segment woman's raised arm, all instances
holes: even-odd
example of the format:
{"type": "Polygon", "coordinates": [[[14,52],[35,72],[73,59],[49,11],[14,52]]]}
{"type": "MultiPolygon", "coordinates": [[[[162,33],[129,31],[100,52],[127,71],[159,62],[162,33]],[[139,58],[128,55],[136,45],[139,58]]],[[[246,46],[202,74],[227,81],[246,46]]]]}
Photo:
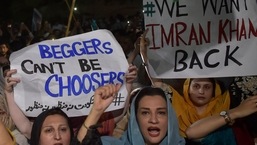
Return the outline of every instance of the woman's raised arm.
{"type": "Polygon", "coordinates": [[[9,109],[10,113],[11,116],[15,124],[21,133],[27,137],[29,139],[30,139],[32,127],[32,122],[30,122],[30,121],[21,110],[15,102],[14,100],[14,96],[13,87],[15,87],[16,84],[20,82],[20,80],[21,79],[12,77],[12,73],[13,74],[17,72],[17,70],[11,70],[7,72],[5,79],[5,92],[9,109]]]}
{"type": "Polygon", "coordinates": [[[82,141],[87,134],[88,131],[92,125],[96,125],[99,119],[104,112],[112,102],[113,100],[116,96],[121,86],[120,84],[110,84],[103,86],[96,89],[94,95],[94,103],[88,116],[79,130],[77,137],[78,141],[82,142],[82,141]]]}

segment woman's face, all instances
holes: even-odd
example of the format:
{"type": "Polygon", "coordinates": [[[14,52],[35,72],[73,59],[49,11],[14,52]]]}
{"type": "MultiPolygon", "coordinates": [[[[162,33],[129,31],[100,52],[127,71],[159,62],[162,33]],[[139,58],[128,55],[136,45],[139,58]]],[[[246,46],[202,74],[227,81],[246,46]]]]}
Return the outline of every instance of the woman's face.
{"type": "Polygon", "coordinates": [[[211,100],[213,96],[213,91],[214,87],[212,83],[209,79],[193,79],[191,82],[189,89],[189,93],[190,99],[195,106],[200,107],[207,105],[211,100]]]}
{"type": "Polygon", "coordinates": [[[168,122],[168,114],[166,100],[165,102],[164,98],[158,95],[153,95],[155,96],[145,96],[140,100],[137,112],[137,120],[142,134],[147,145],[155,144],[159,144],[166,135],[167,134],[168,122]]]}
{"type": "Polygon", "coordinates": [[[56,115],[50,115],[47,117],[46,118],[42,126],[40,137],[39,145],[70,145],[71,135],[69,126],[67,120],[62,116],[58,114],[54,114],[56,115]]]}

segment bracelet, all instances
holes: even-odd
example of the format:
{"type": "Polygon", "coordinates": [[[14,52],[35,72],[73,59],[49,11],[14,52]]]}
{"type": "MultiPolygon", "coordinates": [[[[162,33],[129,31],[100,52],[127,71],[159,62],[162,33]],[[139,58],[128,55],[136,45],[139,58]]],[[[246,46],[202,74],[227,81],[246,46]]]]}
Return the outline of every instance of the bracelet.
{"type": "Polygon", "coordinates": [[[88,130],[94,130],[98,128],[98,127],[102,127],[102,124],[91,125],[90,127],[86,126],[85,123],[84,121],[83,126],[84,127],[88,130]]]}
{"type": "Polygon", "coordinates": [[[83,123],[83,127],[84,127],[88,130],[89,130],[91,129],[84,124],[86,123],[83,123]]]}
{"type": "Polygon", "coordinates": [[[144,67],[148,66],[147,63],[143,62],[142,64],[144,67]]]}

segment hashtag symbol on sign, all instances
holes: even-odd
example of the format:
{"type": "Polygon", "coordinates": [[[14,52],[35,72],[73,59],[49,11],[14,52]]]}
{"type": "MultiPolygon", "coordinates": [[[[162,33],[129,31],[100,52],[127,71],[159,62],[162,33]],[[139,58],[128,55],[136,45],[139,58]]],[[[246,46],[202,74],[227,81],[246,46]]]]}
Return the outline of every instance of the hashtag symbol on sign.
{"type": "Polygon", "coordinates": [[[148,18],[149,16],[152,17],[155,12],[154,7],[156,6],[151,2],[152,3],[147,2],[147,4],[143,6],[144,8],[144,14],[145,12],[148,18]]]}
{"type": "Polygon", "coordinates": [[[114,106],[119,106],[120,104],[121,103],[126,101],[124,101],[124,97],[122,97],[122,96],[119,92],[119,94],[117,94],[116,98],[113,100],[114,106]]]}

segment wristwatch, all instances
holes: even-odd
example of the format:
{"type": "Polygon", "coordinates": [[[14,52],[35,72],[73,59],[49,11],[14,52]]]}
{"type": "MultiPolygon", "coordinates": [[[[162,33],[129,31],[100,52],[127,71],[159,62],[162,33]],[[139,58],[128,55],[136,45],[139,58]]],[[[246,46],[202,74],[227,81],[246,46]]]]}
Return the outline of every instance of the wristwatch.
{"type": "Polygon", "coordinates": [[[231,119],[228,112],[226,111],[221,111],[220,114],[220,116],[224,117],[225,120],[228,125],[233,125],[235,121],[231,119]]]}

